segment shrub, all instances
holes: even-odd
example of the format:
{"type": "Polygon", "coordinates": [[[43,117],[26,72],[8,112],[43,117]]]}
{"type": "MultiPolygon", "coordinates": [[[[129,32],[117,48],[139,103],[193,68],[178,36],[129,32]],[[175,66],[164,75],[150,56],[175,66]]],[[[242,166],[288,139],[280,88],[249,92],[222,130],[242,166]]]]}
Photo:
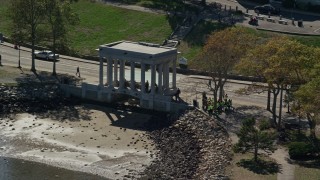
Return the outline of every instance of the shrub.
{"type": "Polygon", "coordinates": [[[270,121],[266,120],[268,119],[264,119],[260,121],[259,125],[259,129],[262,130],[266,130],[271,128],[272,127],[270,121]]]}
{"type": "Polygon", "coordinates": [[[311,144],[310,143],[302,142],[291,142],[289,145],[289,154],[291,159],[300,159],[309,158],[313,152],[313,148],[311,144]]]}

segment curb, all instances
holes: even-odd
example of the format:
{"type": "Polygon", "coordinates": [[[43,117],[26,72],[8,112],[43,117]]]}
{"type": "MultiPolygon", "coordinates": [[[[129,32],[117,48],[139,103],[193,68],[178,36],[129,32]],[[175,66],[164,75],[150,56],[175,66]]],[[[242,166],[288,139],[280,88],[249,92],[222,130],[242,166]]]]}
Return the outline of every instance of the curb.
{"type": "Polygon", "coordinates": [[[257,30],[266,31],[279,33],[293,35],[309,36],[320,36],[320,34],[316,34],[304,33],[293,32],[287,31],[282,31],[270,29],[264,28],[257,28],[259,27],[256,28],[257,30]]]}
{"type": "MultiPolygon", "coordinates": [[[[61,58],[66,59],[73,61],[80,62],[85,62],[91,64],[96,64],[100,63],[94,60],[86,59],[82,58],[80,59],[79,57],[79,60],[69,56],[61,55],[60,56],[61,58]],[[80,60],[83,59],[87,61],[80,60]],[[90,62],[91,61],[93,62],[90,62]]],[[[9,45],[9,44],[0,43],[2,45],[8,47],[12,47],[12,49],[14,45],[12,44],[9,45]]],[[[21,51],[30,52],[31,52],[31,50],[23,48],[24,49],[20,48],[21,51]]],[[[8,43],[7,41],[6,43],[8,43]]]]}

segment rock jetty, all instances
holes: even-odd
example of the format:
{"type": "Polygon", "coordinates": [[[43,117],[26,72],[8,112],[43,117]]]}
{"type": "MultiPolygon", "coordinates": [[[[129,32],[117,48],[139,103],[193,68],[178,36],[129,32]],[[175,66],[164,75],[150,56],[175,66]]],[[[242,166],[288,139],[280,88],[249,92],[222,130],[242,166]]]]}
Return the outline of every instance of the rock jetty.
{"type": "Polygon", "coordinates": [[[225,172],[225,167],[231,162],[231,142],[226,131],[219,125],[215,119],[197,110],[192,110],[186,112],[176,120],[167,120],[169,121],[173,121],[169,127],[153,130],[148,133],[149,137],[155,142],[156,149],[158,150],[155,155],[155,159],[149,167],[141,174],[143,178],[142,179],[218,179],[228,179],[225,172]]]}

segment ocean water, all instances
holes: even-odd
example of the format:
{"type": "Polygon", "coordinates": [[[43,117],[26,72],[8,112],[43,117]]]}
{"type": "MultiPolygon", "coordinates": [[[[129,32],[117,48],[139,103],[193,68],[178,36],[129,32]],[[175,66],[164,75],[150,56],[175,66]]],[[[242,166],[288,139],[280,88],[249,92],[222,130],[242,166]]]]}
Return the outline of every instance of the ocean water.
{"type": "Polygon", "coordinates": [[[73,171],[57,167],[55,167],[40,163],[28,161],[17,159],[2,157],[0,157],[0,180],[108,180],[105,178],[95,175],[81,172],[73,171]]]}

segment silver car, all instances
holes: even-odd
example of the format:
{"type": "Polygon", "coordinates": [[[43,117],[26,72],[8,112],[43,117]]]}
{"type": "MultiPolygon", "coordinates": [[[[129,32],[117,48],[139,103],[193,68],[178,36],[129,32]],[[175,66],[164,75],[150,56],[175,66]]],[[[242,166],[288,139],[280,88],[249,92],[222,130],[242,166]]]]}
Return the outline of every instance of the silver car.
{"type": "MultiPolygon", "coordinates": [[[[33,54],[35,54],[35,58],[39,58],[49,60],[54,60],[54,55],[52,51],[45,50],[43,51],[37,51],[33,54]]],[[[57,60],[59,58],[59,54],[55,54],[55,59],[57,60]]]]}

